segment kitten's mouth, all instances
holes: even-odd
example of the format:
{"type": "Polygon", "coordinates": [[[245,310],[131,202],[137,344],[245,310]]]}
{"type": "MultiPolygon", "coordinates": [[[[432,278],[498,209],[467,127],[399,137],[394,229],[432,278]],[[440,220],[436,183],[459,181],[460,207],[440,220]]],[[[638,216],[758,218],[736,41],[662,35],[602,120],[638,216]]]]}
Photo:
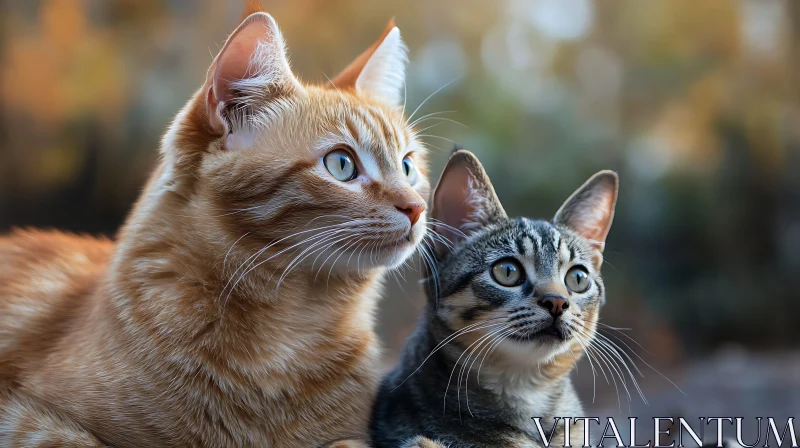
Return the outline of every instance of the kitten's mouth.
{"type": "Polygon", "coordinates": [[[534,332],[520,333],[521,332],[514,333],[509,337],[519,342],[563,342],[567,340],[567,334],[556,321],[544,328],[534,332]]]}

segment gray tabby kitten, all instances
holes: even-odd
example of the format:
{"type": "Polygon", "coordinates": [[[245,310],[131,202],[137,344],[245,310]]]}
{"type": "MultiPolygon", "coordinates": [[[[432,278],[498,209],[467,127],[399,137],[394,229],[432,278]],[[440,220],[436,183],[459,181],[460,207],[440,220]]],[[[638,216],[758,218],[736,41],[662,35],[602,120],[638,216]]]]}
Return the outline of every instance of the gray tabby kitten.
{"type": "MultiPolygon", "coordinates": [[[[434,228],[454,245],[440,244],[435,249],[435,267],[423,281],[428,299],[427,310],[413,335],[408,339],[399,364],[383,380],[373,412],[372,434],[375,447],[524,447],[545,445],[532,417],[541,417],[542,432],[549,438],[555,417],[583,417],[583,410],[568,375],[594,336],[599,310],[606,297],[600,273],[604,243],[612,222],[618,187],[618,176],[609,170],[596,173],[561,206],[552,222],[507,217],[480,162],[469,151],[459,150],[451,156],[432,198],[434,228]]],[[[582,423],[571,426],[570,443],[579,446],[583,443],[582,423]]],[[[564,446],[564,420],[555,429],[551,446],[564,446]]]]}

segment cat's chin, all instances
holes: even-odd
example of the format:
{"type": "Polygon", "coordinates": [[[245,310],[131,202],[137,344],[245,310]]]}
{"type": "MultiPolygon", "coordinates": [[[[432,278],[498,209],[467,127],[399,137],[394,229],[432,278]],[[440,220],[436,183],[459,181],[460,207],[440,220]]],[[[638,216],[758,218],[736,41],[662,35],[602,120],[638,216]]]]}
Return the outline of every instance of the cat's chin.
{"type": "Polygon", "coordinates": [[[374,258],[374,263],[373,267],[378,268],[386,268],[391,270],[396,269],[402,266],[404,262],[412,256],[416,249],[416,244],[412,241],[404,238],[396,243],[384,246],[379,249],[374,258]]]}
{"type": "Polygon", "coordinates": [[[419,229],[425,229],[424,223],[420,226],[419,224],[414,227],[409,234],[389,243],[380,246],[377,250],[380,254],[375,257],[375,267],[383,267],[392,270],[399,268],[412,256],[423,239],[425,235],[424,230],[420,232],[419,229]]]}
{"type": "Polygon", "coordinates": [[[412,234],[411,239],[404,237],[379,244],[359,246],[351,250],[350,249],[340,252],[336,249],[328,250],[332,255],[325,255],[318,257],[326,262],[327,267],[315,268],[325,274],[326,270],[341,276],[360,275],[375,269],[396,269],[402,266],[414,253],[424,234],[416,237],[412,234]]]}

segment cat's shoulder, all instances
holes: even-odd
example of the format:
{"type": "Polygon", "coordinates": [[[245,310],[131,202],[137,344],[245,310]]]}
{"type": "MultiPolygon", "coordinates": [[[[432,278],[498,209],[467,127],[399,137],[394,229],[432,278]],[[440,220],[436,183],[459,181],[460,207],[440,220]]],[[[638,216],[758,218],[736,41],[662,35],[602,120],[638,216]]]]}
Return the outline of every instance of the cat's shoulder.
{"type": "Polygon", "coordinates": [[[70,271],[106,263],[114,244],[106,237],[95,237],[87,235],[81,235],[51,230],[25,229],[14,229],[8,234],[0,236],[0,278],[7,277],[12,280],[15,271],[30,269],[47,269],[49,265],[57,264],[59,269],[70,271]]]}
{"type": "Polygon", "coordinates": [[[22,355],[45,354],[48,343],[58,336],[69,322],[80,316],[85,315],[91,294],[107,265],[113,246],[109,239],[42,230],[16,230],[0,237],[0,340],[0,377],[8,372],[9,362],[20,361],[22,355]]]}
{"type": "Polygon", "coordinates": [[[15,230],[8,234],[0,237],[0,308],[3,322],[13,318],[18,323],[24,316],[44,313],[50,306],[63,302],[63,298],[83,295],[94,283],[99,275],[104,272],[114,245],[109,239],[45,230],[15,230]]]}

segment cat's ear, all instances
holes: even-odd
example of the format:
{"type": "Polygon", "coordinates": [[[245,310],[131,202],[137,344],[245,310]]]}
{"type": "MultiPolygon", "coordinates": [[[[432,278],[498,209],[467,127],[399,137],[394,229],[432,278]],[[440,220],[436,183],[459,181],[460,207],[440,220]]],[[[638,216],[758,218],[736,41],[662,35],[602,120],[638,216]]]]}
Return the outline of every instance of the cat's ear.
{"type": "Polygon", "coordinates": [[[344,89],[353,88],[359,93],[376,97],[390,105],[400,105],[402,97],[402,91],[404,87],[406,66],[408,61],[407,54],[407,48],[402,39],[393,19],[391,19],[387,25],[381,37],[359,56],[338,75],[331,82],[337,88],[344,89]]]}
{"type": "Polygon", "coordinates": [[[568,198],[555,215],[554,222],[572,229],[585,238],[601,253],[604,249],[605,241],[610,229],[613,220],[618,193],[618,176],[614,171],[599,171],[589,179],[568,198]]]}
{"type": "MultiPolygon", "coordinates": [[[[431,215],[433,219],[432,228],[455,245],[476,230],[507,216],[481,163],[470,151],[458,150],[452,154],[441,176],[433,194],[431,215]]],[[[438,246],[437,251],[445,248],[438,246]]]]}
{"type": "MultiPolygon", "coordinates": [[[[257,104],[281,98],[294,91],[303,89],[292,73],[287,58],[283,37],[274,19],[269,15],[253,7],[257,12],[248,15],[230,36],[209,69],[206,82],[206,103],[210,127],[219,135],[231,134],[231,125],[246,123],[247,117],[231,116],[237,114],[245,114],[257,104]]],[[[241,135],[229,143],[241,143],[241,135]]],[[[248,3],[248,10],[252,9],[248,3]]]]}

